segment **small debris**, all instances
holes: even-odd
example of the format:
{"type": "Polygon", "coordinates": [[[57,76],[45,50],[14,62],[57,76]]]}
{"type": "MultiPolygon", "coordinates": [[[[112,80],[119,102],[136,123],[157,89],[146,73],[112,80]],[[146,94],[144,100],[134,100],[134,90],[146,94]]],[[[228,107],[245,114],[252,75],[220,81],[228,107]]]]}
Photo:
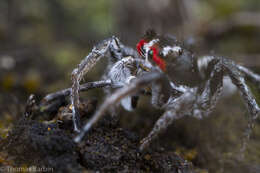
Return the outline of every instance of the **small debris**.
{"type": "Polygon", "coordinates": [[[152,157],[148,154],[146,154],[144,158],[147,160],[150,160],[151,158],[152,157]]]}

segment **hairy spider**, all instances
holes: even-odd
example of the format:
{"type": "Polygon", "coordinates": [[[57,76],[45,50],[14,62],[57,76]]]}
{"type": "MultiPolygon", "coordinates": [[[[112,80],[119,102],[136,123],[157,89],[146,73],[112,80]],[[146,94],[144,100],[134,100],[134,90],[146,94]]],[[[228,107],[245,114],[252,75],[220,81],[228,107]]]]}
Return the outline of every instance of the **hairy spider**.
{"type": "Polygon", "coordinates": [[[78,123],[77,107],[79,103],[79,83],[84,75],[102,57],[108,56],[110,60],[104,79],[109,80],[113,85],[122,87],[106,98],[104,102],[89,121],[83,127],[79,135],[75,137],[74,141],[78,142],[83,138],[85,133],[101,118],[108,109],[120,101],[127,110],[131,110],[136,104],[136,97],[138,92],[145,87],[150,87],[151,91],[151,102],[154,107],[166,110],[155,124],[151,132],[141,142],[140,150],[145,149],[150,143],[155,138],[175,120],[187,115],[198,118],[202,118],[209,115],[221,95],[224,77],[229,77],[240,93],[246,105],[250,115],[249,121],[252,123],[257,117],[260,110],[249,88],[245,82],[245,78],[260,86],[260,76],[254,73],[250,70],[233,62],[232,60],[216,56],[207,56],[200,58],[195,57],[191,52],[183,47],[174,37],[166,35],[157,35],[154,31],[150,30],[146,32],[143,38],[137,45],[137,50],[139,57],[134,50],[125,46],[115,37],[104,41],[96,47],[94,47],[92,51],[79,65],[72,73],[73,87],[72,86],[71,98],[73,114],[74,129],[79,132],[78,123]]]}

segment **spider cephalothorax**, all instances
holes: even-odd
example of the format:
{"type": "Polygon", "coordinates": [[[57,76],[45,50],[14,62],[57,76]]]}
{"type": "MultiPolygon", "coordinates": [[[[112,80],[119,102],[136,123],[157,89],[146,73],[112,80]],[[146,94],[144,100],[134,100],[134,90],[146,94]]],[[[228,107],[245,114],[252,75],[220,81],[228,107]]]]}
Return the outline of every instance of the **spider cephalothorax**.
{"type": "Polygon", "coordinates": [[[136,105],[136,99],[140,94],[144,94],[143,89],[148,87],[151,91],[151,103],[156,108],[164,109],[165,111],[156,123],[148,136],[141,141],[141,150],[148,146],[152,140],[177,119],[187,115],[198,118],[202,118],[210,114],[220,97],[223,86],[223,79],[228,76],[232,82],[240,92],[250,114],[249,122],[253,122],[260,110],[249,88],[244,79],[248,79],[260,87],[260,76],[254,73],[250,70],[233,62],[232,60],[221,57],[213,56],[207,56],[200,58],[196,58],[192,52],[182,46],[174,37],[165,35],[158,35],[153,31],[149,30],[137,45],[137,52],[133,49],[122,44],[118,38],[114,37],[105,40],[93,48],[91,52],[78,66],[72,73],[73,84],[72,89],[67,91],[71,93],[72,113],[72,117],[75,131],[82,131],[73,141],[78,142],[83,138],[85,133],[110,109],[120,102],[126,110],[132,110],[136,105]],[[92,88],[99,87],[105,87],[109,88],[108,96],[90,120],[80,129],[78,114],[79,96],[79,91],[83,88],[79,85],[83,77],[102,57],[108,57],[109,62],[103,77],[104,81],[92,82],[91,84],[92,88]],[[120,88],[113,92],[115,88],[120,88]]]}
{"type": "Polygon", "coordinates": [[[150,31],[145,34],[143,39],[137,44],[137,49],[140,55],[148,61],[157,66],[170,77],[171,80],[177,84],[184,85],[193,86],[197,84],[201,81],[201,77],[198,72],[199,72],[197,62],[197,60],[191,52],[186,49],[173,37],[169,35],[158,35],[154,32],[150,31]]]}

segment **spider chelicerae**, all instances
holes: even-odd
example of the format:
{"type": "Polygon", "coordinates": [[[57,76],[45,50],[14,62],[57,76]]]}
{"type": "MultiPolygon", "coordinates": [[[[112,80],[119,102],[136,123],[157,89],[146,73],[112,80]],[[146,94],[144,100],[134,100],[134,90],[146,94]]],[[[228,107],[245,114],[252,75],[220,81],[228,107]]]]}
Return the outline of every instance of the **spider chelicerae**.
{"type": "Polygon", "coordinates": [[[260,75],[256,74],[246,67],[237,64],[230,59],[217,56],[213,56],[195,57],[193,53],[183,47],[181,43],[177,41],[175,37],[168,35],[158,35],[152,30],[148,30],[141,40],[137,45],[137,50],[131,48],[122,44],[118,38],[114,36],[99,43],[91,51],[72,72],[72,89],[67,92],[71,95],[72,115],[74,130],[80,133],[74,139],[75,142],[80,142],[88,130],[109,110],[115,113],[111,108],[119,102],[127,110],[132,111],[136,106],[138,101],[138,97],[143,94],[151,94],[151,102],[154,107],[165,110],[163,115],[158,119],[150,133],[141,141],[140,150],[144,149],[164,130],[175,120],[187,115],[198,118],[202,118],[209,115],[221,96],[223,85],[226,78],[233,83],[239,91],[242,97],[250,115],[248,120],[251,122],[256,119],[260,110],[253,95],[245,82],[245,78],[249,80],[260,88],[260,75]],[[91,88],[102,87],[106,87],[105,91],[108,95],[103,103],[97,110],[91,119],[81,128],[79,117],[79,92],[83,87],[79,85],[84,75],[103,57],[107,57],[109,59],[107,67],[101,81],[91,82],[91,88]]]}

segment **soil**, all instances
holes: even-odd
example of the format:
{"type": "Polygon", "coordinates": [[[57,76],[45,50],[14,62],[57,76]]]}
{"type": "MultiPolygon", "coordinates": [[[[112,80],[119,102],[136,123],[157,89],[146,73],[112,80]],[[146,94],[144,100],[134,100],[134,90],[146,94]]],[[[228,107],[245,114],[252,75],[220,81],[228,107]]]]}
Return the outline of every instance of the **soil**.
{"type": "MultiPolygon", "coordinates": [[[[119,119],[107,116],[96,125],[84,138],[81,143],[77,144],[73,142],[73,138],[76,134],[73,132],[71,124],[65,121],[50,121],[48,122],[30,118],[29,113],[37,117],[38,112],[31,109],[26,108],[27,112],[21,118],[14,126],[7,138],[1,140],[0,147],[1,165],[6,166],[19,167],[17,166],[29,167],[33,166],[51,168],[53,172],[97,172],[158,172],[189,173],[193,172],[192,164],[179,156],[172,152],[168,152],[157,146],[150,148],[143,153],[138,150],[140,138],[136,133],[120,127],[119,119]]],[[[86,110],[86,114],[82,116],[86,119],[90,117],[86,110]]],[[[86,108],[92,107],[86,105],[86,108]]]]}

